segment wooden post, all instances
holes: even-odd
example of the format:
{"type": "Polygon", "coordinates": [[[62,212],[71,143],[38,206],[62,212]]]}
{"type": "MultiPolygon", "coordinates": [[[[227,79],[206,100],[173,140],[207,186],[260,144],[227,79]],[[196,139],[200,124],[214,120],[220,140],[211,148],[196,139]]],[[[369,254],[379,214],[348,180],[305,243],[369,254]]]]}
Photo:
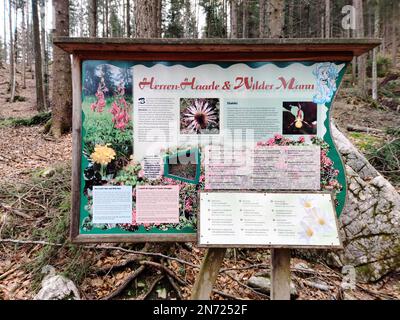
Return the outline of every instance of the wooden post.
{"type": "Polygon", "coordinates": [[[290,300],[290,249],[271,249],[271,300],[290,300]]]}
{"type": "Polygon", "coordinates": [[[80,202],[80,187],[81,179],[80,181],[81,159],[81,133],[82,111],[81,104],[82,106],[82,99],[81,94],[82,88],[81,77],[82,79],[81,68],[81,61],[78,56],[73,55],[71,72],[72,78],[72,90],[73,96],[72,101],[73,105],[72,126],[72,138],[73,142],[72,146],[73,150],[72,155],[72,197],[71,212],[72,210],[70,233],[70,238],[73,239],[79,235],[79,224],[80,202]]]}
{"type": "Polygon", "coordinates": [[[198,275],[195,284],[193,288],[191,299],[194,300],[209,300],[212,290],[213,285],[215,282],[219,272],[219,270],[225,256],[226,248],[209,248],[206,252],[198,275]]]}

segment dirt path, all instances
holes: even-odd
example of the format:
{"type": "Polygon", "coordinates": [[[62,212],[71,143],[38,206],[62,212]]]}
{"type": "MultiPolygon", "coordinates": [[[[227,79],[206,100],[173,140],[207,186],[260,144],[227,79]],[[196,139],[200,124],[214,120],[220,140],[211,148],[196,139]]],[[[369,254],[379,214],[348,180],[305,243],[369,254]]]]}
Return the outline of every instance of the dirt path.
{"type": "Polygon", "coordinates": [[[49,136],[40,133],[41,127],[36,126],[30,127],[6,127],[0,128],[0,182],[12,179],[22,179],[35,170],[47,168],[61,162],[67,162],[71,161],[72,149],[72,145],[71,134],[66,135],[61,138],[56,140],[49,136]]]}
{"type": "Polygon", "coordinates": [[[347,125],[366,127],[383,130],[389,127],[400,127],[400,113],[390,109],[384,110],[366,103],[359,99],[354,97],[354,90],[345,89],[343,88],[334,103],[332,116],[335,122],[344,133],[347,133],[347,125]]]}

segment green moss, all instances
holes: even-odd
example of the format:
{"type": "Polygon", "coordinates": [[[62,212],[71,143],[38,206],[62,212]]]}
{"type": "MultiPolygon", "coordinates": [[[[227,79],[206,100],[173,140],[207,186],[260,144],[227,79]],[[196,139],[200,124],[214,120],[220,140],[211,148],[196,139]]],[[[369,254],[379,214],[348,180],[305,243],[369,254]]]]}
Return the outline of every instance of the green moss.
{"type": "Polygon", "coordinates": [[[375,271],[371,264],[367,264],[360,266],[356,267],[356,269],[357,277],[367,281],[370,280],[374,280],[376,276],[374,271],[375,271]]]}
{"type": "Polygon", "coordinates": [[[51,112],[45,112],[37,114],[36,115],[30,118],[9,118],[1,120],[0,121],[0,128],[3,127],[10,127],[27,126],[31,126],[40,125],[44,124],[51,119],[51,112]]]}
{"type": "Polygon", "coordinates": [[[382,138],[371,135],[367,133],[356,132],[352,132],[349,134],[357,148],[364,153],[368,153],[373,151],[377,149],[382,142],[383,140],[382,138]]]}

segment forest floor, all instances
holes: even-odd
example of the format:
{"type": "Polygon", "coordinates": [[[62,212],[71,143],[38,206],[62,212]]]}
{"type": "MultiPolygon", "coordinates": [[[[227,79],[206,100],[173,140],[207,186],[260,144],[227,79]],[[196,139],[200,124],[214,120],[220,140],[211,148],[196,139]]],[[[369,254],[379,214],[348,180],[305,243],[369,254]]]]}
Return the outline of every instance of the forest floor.
{"type": "MultiPolygon", "coordinates": [[[[26,100],[12,103],[7,101],[8,74],[5,69],[0,69],[0,265],[0,299],[32,299],[40,287],[42,267],[50,263],[61,273],[73,280],[77,285],[84,299],[109,299],[111,294],[120,288],[125,287],[115,298],[126,299],[188,299],[204,252],[192,244],[174,244],[162,252],[166,255],[153,265],[147,264],[143,269],[137,258],[149,257],[149,252],[158,252],[157,248],[148,248],[141,245],[117,244],[116,248],[110,245],[76,246],[68,242],[68,226],[70,203],[70,185],[71,135],[66,135],[57,140],[42,132],[43,125],[29,126],[14,126],[11,118],[29,118],[36,114],[34,86],[31,74],[27,73],[27,88],[17,93],[26,100]],[[144,269],[132,279],[133,272],[144,269]],[[4,239],[19,239],[15,243],[4,239]],[[131,250],[143,252],[140,256],[131,250]],[[168,268],[170,272],[166,273],[164,268],[168,268]]],[[[356,289],[345,293],[340,286],[344,279],[340,271],[332,269],[324,264],[295,257],[291,262],[293,284],[296,288],[296,299],[400,299],[400,273],[392,274],[372,284],[357,282],[356,289]]],[[[400,112],[387,108],[377,107],[369,102],[356,98],[353,91],[344,88],[334,104],[334,118],[336,123],[360,149],[387,140],[384,130],[388,127],[400,127],[400,112]],[[365,136],[346,131],[348,125],[367,127],[381,130],[372,141],[365,142],[365,136]]],[[[270,252],[265,249],[229,249],[217,281],[212,299],[269,299],[265,290],[251,288],[247,281],[253,276],[266,276],[270,267],[270,252]]],[[[18,73],[18,83],[22,82],[18,73]]]]}

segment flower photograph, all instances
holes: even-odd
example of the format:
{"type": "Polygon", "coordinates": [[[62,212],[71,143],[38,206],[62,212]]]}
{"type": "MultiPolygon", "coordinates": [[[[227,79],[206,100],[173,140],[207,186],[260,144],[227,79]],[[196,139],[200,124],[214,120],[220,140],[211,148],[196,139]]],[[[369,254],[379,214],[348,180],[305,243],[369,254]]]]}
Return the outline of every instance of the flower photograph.
{"type": "Polygon", "coordinates": [[[180,134],[218,134],[220,131],[220,103],[219,99],[213,98],[180,98],[180,134]]]}
{"type": "Polygon", "coordinates": [[[317,132],[317,104],[312,102],[283,102],[282,133],[288,135],[296,135],[300,134],[305,135],[315,135],[317,132]]]}

